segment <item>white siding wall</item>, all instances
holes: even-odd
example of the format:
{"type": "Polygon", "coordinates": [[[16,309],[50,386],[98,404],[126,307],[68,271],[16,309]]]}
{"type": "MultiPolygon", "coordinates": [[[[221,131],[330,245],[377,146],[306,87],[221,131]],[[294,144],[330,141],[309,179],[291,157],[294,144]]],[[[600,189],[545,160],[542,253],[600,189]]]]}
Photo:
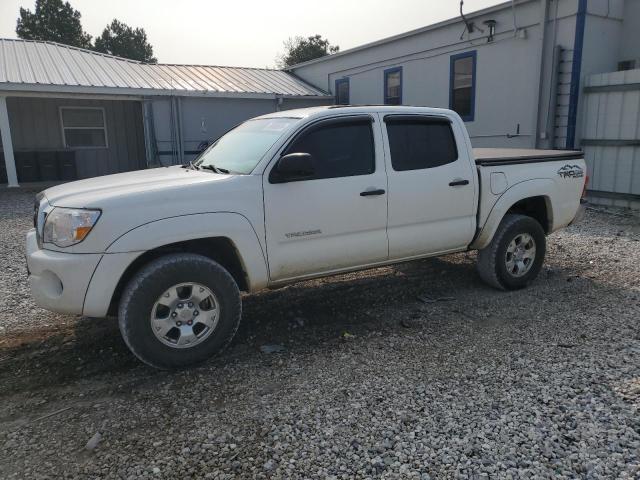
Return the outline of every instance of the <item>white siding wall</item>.
{"type": "MultiPolygon", "coordinates": [[[[350,77],[350,102],[355,103],[383,103],[383,70],[393,66],[403,66],[403,104],[449,107],[449,57],[464,51],[477,50],[477,80],[475,120],[466,124],[475,146],[539,147],[543,148],[564,147],[566,140],[566,130],[576,22],[579,0],[531,0],[516,2],[516,23],[519,28],[526,30],[526,38],[513,38],[513,12],[510,6],[492,10],[471,19],[483,29],[483,21],[491,18],[497,21],[497,34],[494,42],[487,44],[478,31],[470,40],[460,41],[460,35],[464,27],[461,19],[441,23],[426,31],[333,57],[296,68],[294,72],[308,82],[333,92],[336,78],[350,77]],[[554,64],[554,52],[556,45],[564,49],[560,76],[554,64]],[[544,33],[542,26],[544,4],[548,4],[544,33]],[[506,137],[515,132],[519,123],[522,136],[513,138],[506,137]],[[544,49],[540,58],[543,34],[544,49]]],[[[615,70],[620,59],[630,55],[640,57],[640,44],[637,40],[637,33],[640,28],[640,0],[588,0],[581,76],[615,70]]],[[[577,127],[575,144],[579,147],[580,131],[577,127]]],[[[583,109],[578,107],[578,128],[583,109]]]]}
{"type": "MultiPolygon", "coordinates": [[[[383,103],[384,70],[394,66],[403,66],[403,104],[424,105],[449,108],[450,57],[456,53],[477,50],[477,66],[475,120],[466,124],[475,146],[494,146],[533,147],[535,142],[538,92],[539,93],[542,3],[537,1],[518,2],[516,9],[516,25],[525,31],[524,38],[513,36],[513,13],[510,7],[488,13],[473,19],[476,25],[486,30],[485,19],[497,20],[497,33],[493,42],[489,44],[480,32],[473,33],[471,41],[459,39],[464,27],[462,20],[447,23],[422,33],[295,69],[295,73],[308,82],[333,92],[336,78],[350,77],[350,103],[383,103]],[[515,134],[519,123],[521,136],[508,139],[508,134],[515,134]]],[[[575,13],[575,0],[559,0],[563,5],[560,15],[575,13]]]]}
{"type": "Polygon", "coordinates": [[[640,1],[636,0],[625,0],[623,17],[624,19],[623,30],[619,56],[621,60],[626,60],[635,59],[640,62],[640,43],[639,39],[640,25],[640,1]]]}

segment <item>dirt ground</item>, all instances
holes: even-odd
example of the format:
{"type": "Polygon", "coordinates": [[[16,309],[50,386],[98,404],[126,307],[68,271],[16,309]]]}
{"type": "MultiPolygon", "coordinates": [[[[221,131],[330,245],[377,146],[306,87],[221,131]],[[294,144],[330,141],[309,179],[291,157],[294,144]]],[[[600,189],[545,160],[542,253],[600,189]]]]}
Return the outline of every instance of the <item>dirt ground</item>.
{"type": "Polygon", "coordinates": [[[0,320],[0,478],[640,478],[640,230],[637,216],[591,211],[583,224],[550,236],[545,270],[530,288],[515,292],[497,292],[483,285],[475,272],[475,253],[460,254],[308,282],[244,298],[244,319],[230,350],[199,368],[178,372],[158,372],[143,365],[130,354],[120,336],[116,320],[67,317],[39,310],[29,300],[22,260],[22,237],[29,226],[32,191],[3,194],[0,216],[3,304],[0,320]],[[263,353],[264,345],[279,345],[280,353],[263,353]]]}

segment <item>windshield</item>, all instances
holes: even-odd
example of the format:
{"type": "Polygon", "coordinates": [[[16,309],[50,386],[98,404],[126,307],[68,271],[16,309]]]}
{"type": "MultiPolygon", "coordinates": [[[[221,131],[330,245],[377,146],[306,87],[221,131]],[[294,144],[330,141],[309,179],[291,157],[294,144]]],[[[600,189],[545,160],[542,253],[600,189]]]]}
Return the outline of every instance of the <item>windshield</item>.
{"type": "Polygon", "coordinates": [[[264,155],[290,126],[301,119],[295,118],[267,118],[247,121],[225,134],[206,150],[195,163],[199,168],[214,167],[219,171],[242,174],[248,174],[253,170],[264,155]]]}

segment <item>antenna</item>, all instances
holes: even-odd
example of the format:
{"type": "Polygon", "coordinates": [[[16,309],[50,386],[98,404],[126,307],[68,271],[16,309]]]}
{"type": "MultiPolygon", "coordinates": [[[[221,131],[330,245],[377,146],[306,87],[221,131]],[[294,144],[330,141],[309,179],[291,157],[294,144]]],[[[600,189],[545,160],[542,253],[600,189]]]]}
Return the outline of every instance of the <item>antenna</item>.
{"type": "Polygon", "coordinates": [[[465,24],[465,29],[462,33],[460,37],[461,41],[464,37],[465,31],[466,31],[470,34],[476,29],[480,31],[482,33],[484,33],[484,30],[479,27],[475,26],[474,22],[469,22],[465,16],[463,12],[463,8],[464,0],[460,0],[460,15],[462,19],[465,24]]]}

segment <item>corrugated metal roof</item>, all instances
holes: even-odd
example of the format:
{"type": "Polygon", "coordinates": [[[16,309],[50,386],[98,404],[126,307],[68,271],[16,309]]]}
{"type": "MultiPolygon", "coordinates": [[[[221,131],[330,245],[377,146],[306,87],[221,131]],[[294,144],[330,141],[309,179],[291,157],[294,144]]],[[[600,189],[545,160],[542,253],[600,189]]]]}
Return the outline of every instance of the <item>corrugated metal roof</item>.
{"type": "Polygon", "coordinates": [[[311,96],[327,96],[327,93],[304,82],[288,72],[268,69],[191,65],[148,64],[55,43],[12,39],[0,39],[0,89],[51,91],[89,91],[93,93],[154,94],[247,96],[256,95],[311,96]]]}

